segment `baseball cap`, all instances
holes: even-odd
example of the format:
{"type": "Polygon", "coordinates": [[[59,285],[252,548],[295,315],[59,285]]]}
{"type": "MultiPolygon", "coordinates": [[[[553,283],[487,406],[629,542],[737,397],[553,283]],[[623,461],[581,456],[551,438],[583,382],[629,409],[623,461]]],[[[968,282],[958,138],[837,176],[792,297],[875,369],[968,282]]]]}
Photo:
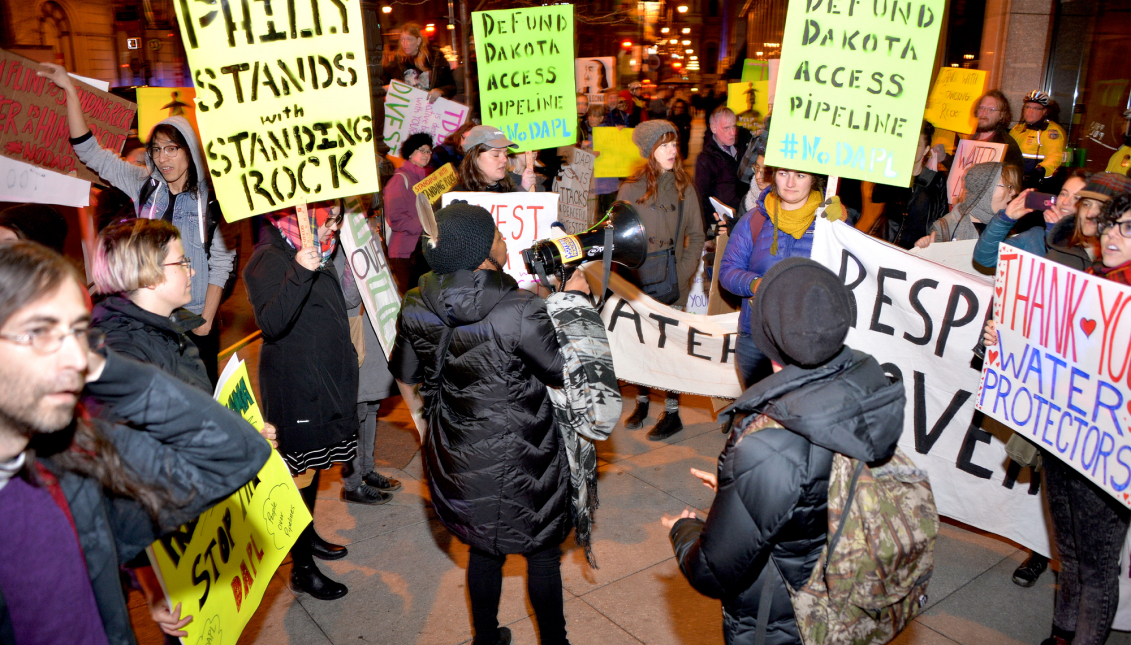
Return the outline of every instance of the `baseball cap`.
{"type": "Polygon", "coordinates": [[[476,145],[483,144],[493,148],[498,148],[517,147],[517,144],[507,139],[501,130],[492,126],[484,125],[480,125],[474,127],[468,131],[466,138],[463,144],[464,150],[469,150],[476,145]]]}

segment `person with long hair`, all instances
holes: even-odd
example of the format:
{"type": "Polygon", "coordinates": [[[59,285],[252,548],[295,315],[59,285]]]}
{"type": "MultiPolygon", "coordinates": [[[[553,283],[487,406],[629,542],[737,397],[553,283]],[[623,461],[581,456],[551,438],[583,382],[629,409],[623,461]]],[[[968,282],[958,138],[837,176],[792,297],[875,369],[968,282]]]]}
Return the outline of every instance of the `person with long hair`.
{"type": "Polygon", "coordinates": [[[418,24],[410,22],[403,25],[400,29],[400,47],[389,63],[383,67],[382,81],[388,90],[388,84],[394,80],[403,82],[415,88],[428,92],[428,98],[431,103],[441,97],[450,99],[456,94],[456,83],[449,64],[443,54],[433,48],[418,24]]]}
{"type": "Polygon", "coordinates": [[[521,175],[508,171],[509,147],[517,147],[517,144],[507,139],[501,130],[492,126],[480,125],[469,130],[463,146],[466,154],[459,168],[459,182],[453,187],[452,191],[485,192],[518,192],[527,191],[534,187],[537,192],[543,192],[543,187],[537,184],[533,165],[527,165],[521,175]]]}
{"type": "Polygon", "coordinates": [[[404,162],[389,181],[384,192],[384,214],[392,232],[388,240],[389,264],[400,293],[404,295],[428,269],[420,245],[423,228],[416,209],[417,197],[412,187],[429,176],[428,166],[432,156],[432,138],[428,133],[415,133],[405,139],[400,150],[404,162]]]}
{"type": "Polygon", "coordinates": [[[121,158],[114,152],[101,147],[85,122],[75,84],[62,66],[43,63],[48,72],[40,71],[37,75],[49,79],[66,93],[68,126],[75,153],[88,168],[130,197],[139,217],[169,221],[179,229],[184,250],[195,270],[192,282],[192,299],[186,308],[203,318],[204,323],[191,331],[213,384],[217,377],[216,365],[219,348],[219,328],[214,324],[225,287],[235,270],[235,251],[229,249],[218,226],[220,215],[212,193],[201,144],[190,124],[184,117],[170,117],[157,124],[150,133],[146,143],[148,154],[145,167],[140,167],[121,158]]]}
{"type": "Polygon", "coordinates": [[[984,228],[1000,210],[1004,210],[1009,203],[1021,190],[1021,176],[1020,167],[998,162],[987,162],[970,166],[962,176],[963,190],[960,202],[946,215],[936,220],[930,227],[927,235],[918,239],[913,246],[924,249],[934,242],[946,242],[977,239],[984,228]]]}
{"type": "MultiPolygon", "coordinates": [[[[637,211],[648,236],[648,253],[646,262],[641,268],[625,274],[648,295],[663,304],[682,310],[687,301],[693,278],[700,262],[705,239],[698,195],[683,166],[678,147],[679,135],[675,126],[667,120],[648,120],[636,127],[632,138],[647,163],[620,187],[616,200],[630,203],[637,211]]],[[[668,392],[665,397],[665,409],[646,437],[653,441],[663,440],[682,430],[678,394],[668,392]]],[[[636,408],[626,421],[626,429],[640,429],[648,415],[650,390],[642,386],[638,392],[636,408]]]]}
{"type": "Polygon", "coordinates": [[[0,242],[0,518],[0,622],[8,639],[20,643],[108,643],[126,645],[136,642],[119,576],[119,563],[133,559],[160,537],[171,534],[249,482],[258,474],[270,455],[270,444],[236,413],[221,406],[211,396],[151,366],[139,363],[104,347],[102,331],[91,327],[85,292],[76,270],[61,256],[32,241],[0,242]],[[92,405],[78,407],[80,397],[92,405]]]}

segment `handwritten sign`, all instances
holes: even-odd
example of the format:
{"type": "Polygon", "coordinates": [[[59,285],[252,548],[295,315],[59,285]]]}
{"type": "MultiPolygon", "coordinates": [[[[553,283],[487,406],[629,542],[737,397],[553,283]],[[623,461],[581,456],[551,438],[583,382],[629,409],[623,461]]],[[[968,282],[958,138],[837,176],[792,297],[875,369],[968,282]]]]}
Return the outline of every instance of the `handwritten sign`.
{"type": "Polygon", "coordinates": [[[908,187],[941,24],[944,17],[945,0],[917,0],[913,2],[859,2],[855,0],[789,0],[774,115],[771,124],[766,160],[768,165],[908,187]]]}
{"type": "Polygon", "coordinates": [[[359,3],[336,0],[312,0],[308,2],[175,3],[182,38],[196,89],[197,118],[213,186],[229,222],[303,203],[374,192],[379,189],[362,18],[359,3]]]}
{"type": "Polygon", "coordinates": [[[563,224],[568,234],[576,234],[587,230],[592,224],[590,214],[590,190],[593,180],[595,156],[592,152],[575,147],[568,147],[566,156],[567,160],[553,184],[553,191],[559,195],[558,208],[558,221],[563,224]]]}
{"type": "Polygon", "coordinates": [[[400,81],[395,80],[390,83],[385,104],[384,138],[392,153],[399,155],[401,144],[410,134],[423,133],[429,134],[432,138],[434,146],[438,146],[451,134],[460,128],[469,117],[468,106],[440,97],[433,103],[428,102],[428,93],[400,81]]]}
{"type": "Polygon", "coordinates": [[[508,139],[518,144],[518,151],[535,150],[573,144],[576,138],[576,107],[574,86],[568,73],[574,66],[574,21],[572,5],[554,5],[532,8],[474,12],[472,21],[479,66],[479,86],[482,96],[483,122],[504,130],[508,139]]]}
{"type": "Polygon", "coordinates": [[[964,186],[963,178],[969,167],[979,163],[1002,161],[1007,145],[967,139],[959,141],[951,167],[947,183],[948,199],[951,204],[955,204],[960,200],[964,186]]]}
{"type": "Polygon", "coordinates": [[[49,171],[8,157],[0,156],[0,201],[19,203],[35,203],[82,207],[88,206],[91,182],[49,171]]]}
{"type": "Polygon", "coordinates": [[[617,88],[615,57],[598,57],[596,58],[575,58],[576,80],[576,92],[586,94],[590,105],[604,104],[604,93],[617,88]]]}
{"type": "Polygon", "coordinates": [[[497,227],[502,234],[507,245],[507,261],[504,266],[505,272],[514,277],[521,287],[531,289],[536,283],[535,276],[528,273],[521,257],[521,251],[530,247],[535,240],[550,238],[551,224],[557,219],[559,196],[555,193],[522,192],[506,193],[474,192],[450,192],[443,195],[443,206],[448,206],[455,200],[463,200],[487,209],[495,219],[497,227]]]}
{"type": "MultiPolygon", "coordinates": [[[[35,74],[42,68],[39,63],[5,50],[0,50],[0,154],[42,168],[88,181],[99,181],[98,176],[87,168],[76,156],[69,141],[70,136],[66,114],[66,95],[54,83],[35,74]]],[[[135,104],[95,88],[79,79],[75,83],[83,113],[95,139],[106,149],[120,152],[127,136],[136,108],[135,104]]]]}
{"type": "Polygon", "coordinates": [[[639,155],[639,149],[632,140],[633,128],[619,128],[602,126],[593,128],[593,149],[601,154],[595,158],[594,175],[599,178],[608,177],[621,178],[630,176],[635,173],[637,169],[646,164],[646,160],[639,155]]]}
{"type": "Polygon", "coordinates": [[[345,200],[344,215],[340,238],[349,259],[349,266],[354,275],[367,314],[387,359],[391,354],[396,334],[396,321],[400,311],[401,300],[379,238],[374,236],[365,217],[365,210],[356,196],[345,200]]]}
{"type": "Polygon", "coordinates": [[[980,70],[944,67],[940,71],[929,97],[924,118],[936,127],[964,134],[974,134],[978,122],[973,111],[984,92],[987,73],[980,70]]]}
{"type": "Polygon", "coordinates": [[[1131,507],[1131,352],[1131,316],[1125,326],[1121,318],[1131,300],[1131,288],[1072,269],[1005,244],[1001,245],[996,276],[993,316],[1000,341],[987,349],[977,400],[978,409],[1017,431],[1051,455],[1069,465],[1121,503],[1131,507]]]}
{"type": "Polygon", "coordinates": [[[451,163],[447,163],[427,177],[413,186],[412,189],[415,194],[424,194],[430,203],[436,202],[442,194],[449,191],[458,181],[458,174],[454,169],[451,163]]]}
{"type": "MultiPolygon", "coordinates": [[[[184,643],[234,643],[255,612],[275,572],[311,518],[286,466],[277,452],[273,451],[267,463],[255,478],[230,497],[146,549],[171,607],[182,604],[181,616],[190,615],[195,619],[182,629],[188,633],[184,643]]],[[[238,412],[256,428],[262,428],[263,422],[244,362],[233,355],[219,382],[215,398],[224,405],[238,412]]]]}

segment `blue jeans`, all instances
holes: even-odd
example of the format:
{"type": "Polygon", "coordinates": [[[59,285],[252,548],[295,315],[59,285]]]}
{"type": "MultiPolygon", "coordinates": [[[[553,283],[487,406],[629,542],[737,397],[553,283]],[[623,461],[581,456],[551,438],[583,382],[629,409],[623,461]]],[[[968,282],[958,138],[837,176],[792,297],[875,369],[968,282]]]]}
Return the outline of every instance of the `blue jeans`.
{"type": "Polygon", "coordinates": [[[735,349],[735,358],[737,367],[744,389],[749,387],[772,373],[772,366],[770,360],[755,345],[750,334],[740,333],[737,339],[735,349]]]}

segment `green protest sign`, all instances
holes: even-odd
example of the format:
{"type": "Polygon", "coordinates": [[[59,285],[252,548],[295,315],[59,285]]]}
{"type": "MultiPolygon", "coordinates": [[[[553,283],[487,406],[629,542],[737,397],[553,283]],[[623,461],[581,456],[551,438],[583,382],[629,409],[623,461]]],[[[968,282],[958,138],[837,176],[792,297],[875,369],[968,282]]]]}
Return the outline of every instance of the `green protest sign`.
{"type": "Polygon", "coordinates": [[[771,123],[766,159],[768,165],[902,186],[910,185],[913,159],[931,78],[931,72],[946,0],[790,0],[776,90],[776,106],[771,123]]]}
{"type": "Polygon", "coordinates": [[[744,63],[741,74],[741,82],[768,81],[770,76],[769,64],[767,60],[744,59],[744,63]]]}
{"type": "Polygon", "coordinates": [[[574,69],[574,18],[572,5],[555,5],[535,8],[474,12],[472,20],[477,54],[483,123],[503,129],[508,139],[519,145],[518,151],[534,150],[574,144],[576,139],[576,117],[574,69]]]}

